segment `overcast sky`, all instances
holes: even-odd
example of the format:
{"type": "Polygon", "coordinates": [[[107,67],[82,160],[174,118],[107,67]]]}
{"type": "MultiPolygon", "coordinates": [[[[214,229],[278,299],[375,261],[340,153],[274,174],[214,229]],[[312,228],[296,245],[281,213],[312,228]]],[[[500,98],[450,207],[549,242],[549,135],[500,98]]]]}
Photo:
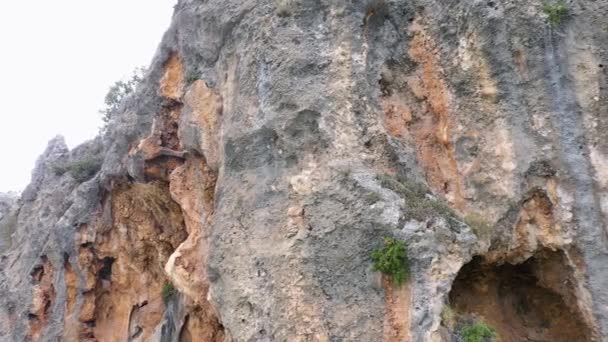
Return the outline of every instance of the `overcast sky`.
{"type": "Polygon", "coordinates": [[[48,140],[59,134],[65,137],[70,148],[95,136],[98,128],[101,124],[98,110],[102,108],[105,94],[110,85],[115,81],[129,75],[135,67],[149,64],[164,32],[169,26],[175,0],[112,0],[94,1],[72,0],[43,0],[15,1],[1,0],[0,5],[0,69],[0,162],[0,191],[21,190],[27,185],[36,159],[46,146],[48,140]]]}

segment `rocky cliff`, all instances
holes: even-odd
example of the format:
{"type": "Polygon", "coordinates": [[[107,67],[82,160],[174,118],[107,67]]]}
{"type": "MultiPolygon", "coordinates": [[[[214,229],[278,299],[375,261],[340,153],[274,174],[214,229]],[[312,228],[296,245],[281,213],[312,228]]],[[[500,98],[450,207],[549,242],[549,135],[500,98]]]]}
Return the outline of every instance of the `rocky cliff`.
{"type": "Polygon", "coordinates": [[[16,193],[0,193],[0,251],[4,251],[8,249],[11,243],[10,239],[13,232],[16,227],[15,220],[17,214],[16,210],[18,206],[17,204],[18,196],[16,193]]]}
{"type": "Polygon", "coordinates": [[[607,1],[587,0],[545,4],[540,1],[353,0],[349,1],[278,0],[179,0],[170,26],[144,79],[135,93],[124,100],[105,134],[70,151],[61,138],[53,139],[37,163],[29,186],[10,210],[1,208],[0,341],[462,341],[468,322],[479,321],[492,327],[501,341],[608,341],[608,48],[607,1]],[[375,270],[370,255],[387,236],[406,243],[410,277],[402,286],[375,270]]]}

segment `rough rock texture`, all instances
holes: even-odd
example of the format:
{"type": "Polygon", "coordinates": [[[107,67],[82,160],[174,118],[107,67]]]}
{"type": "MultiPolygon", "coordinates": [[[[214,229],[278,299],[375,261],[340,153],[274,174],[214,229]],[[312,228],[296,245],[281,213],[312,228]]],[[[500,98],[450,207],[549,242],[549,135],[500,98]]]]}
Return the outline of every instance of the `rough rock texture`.
{"type": "Polygon", "coordinates": [[[601,1],[566,2],[568,17],[551,26],[539,1],[356,0],[352,1],[251,0],[181,0],[147,75],[135,94],[125,100],[107,134],[69,152],[60,137],[50,142],[16,208],[14,234],[0,264],[0,340],[173,341],[459,341],[462,325],[472,318],[494,326],[503,341],[608,341],[608,66],[607,2],[601,1]],[[407,242],[411,277],[401,288],[373,270],[370,254],[388,235],[407,242]],[[77,181],[71,172],[58,174],[56,164],[88,159],[93,154],[104,161],[94,178],[77,181]]]}
{"type": "Polygon", "coordinates": [[[10,210],[17,200],[18,199],[18,195],[14,193],[8,192],[10,193],[0,193],[0,219],[4,217],[10,210]]]}
{"type": "Polygon", "coordinates": [[[13,232],[16,227],[15,220],[17,214],[16,210],[18,198],[18,194],[10,192],[8,193],[0,193],[0,252],[6,250],[10,247],[11,241],[11,236],[13,232]]]}

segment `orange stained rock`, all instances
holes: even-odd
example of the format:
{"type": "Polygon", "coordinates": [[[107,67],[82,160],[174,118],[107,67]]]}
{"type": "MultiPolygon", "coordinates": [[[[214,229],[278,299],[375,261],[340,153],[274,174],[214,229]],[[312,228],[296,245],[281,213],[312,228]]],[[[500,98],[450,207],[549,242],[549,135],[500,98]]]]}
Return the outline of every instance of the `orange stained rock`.
{"type": "Polygon", "coordinates": [[[202,149],[208,164],[215,170],[219,161],[219,146],[218,148],[220,118],[223,109],[221,96],[207,86],[203,80],[198,80],[192,84],[185,96],[184,102],[185,106],[184,111],[188,113],[187,117],[190,124],[196,126],[201,132],[199,144],[202,149]]]}
{"type": "Polygon", "coordinates": [[[409,44],[409,53],[411,58],[419,64],[418,68],[413,74],[406,77],[409,90],[419,101],[408,102],[406,94],[397,92],[384,100],[385,126],[390,135],[400,137],[407,133],[413,138],[417,154],[429,184],[437,191],[444,194],[447,200],[458,209],[465,207],[462,191],[462,179],[459,173],[452,143],[450,137],[451,121],[450,116],[450,94],[443,77],[443,72],[438,61],[438,54],[433,39],[427,34],[419,19],[412,24],[410,30],[414,35],[409,44]]]}
{"type": "Polygon", "coordinates": [[[31,274],[32,280],[35,284],[33,290],[29,321],[29,334],[31,341],[35,342],[40,340],[41,334],[48,323],[49,314],[56,295],[53,283],[54,279],[54,271],[51,263],[45,255],[41,259],[41,265],[38,265],[31,274]]]}
{"type": "Polygon", "coordinates": [[[395,285],[386,276],[382,276],[382,284],[385,291],[385,304],[384,327],[384,341],[389,342],[411,342],[410,329],[411,290],[409,281],[400,286],[395,285]]]}
{"type": "Polygon", "coordinates": [[[160,86],[159,88],[161,96],[169,99],[176,100],[181,99],[183,92],[184,81],[183,78],[183,66],[180,57],[174,52],[165,63],[163,76],[160,81],[160,86]]]}

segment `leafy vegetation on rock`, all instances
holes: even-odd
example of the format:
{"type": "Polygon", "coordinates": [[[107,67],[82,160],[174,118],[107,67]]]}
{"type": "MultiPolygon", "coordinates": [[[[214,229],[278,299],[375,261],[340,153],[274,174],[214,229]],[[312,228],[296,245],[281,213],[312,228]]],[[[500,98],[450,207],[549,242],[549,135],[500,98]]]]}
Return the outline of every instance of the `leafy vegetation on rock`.
{"type": "Polygon", "coordinates": [[[409,275],[409,263],[405,243],[389,237],[384,237],[384,244],[383,248],[373,251],[371,257],[374,263],[374,269],[392,277],[393,281],[398,285],[403,284],[409,275]]]}
{"type": "Polygon", "coordinates": [[[121,103],[125,98],[136,90],[138,85],[142,82],[146,68],[138,67],[132,73],[130,77],[126,80],[120,80],[115,82],[110,88],[104,99],[105,108],[99,111],[102,117],[103,125],[101,129],[102,133],[106,132],[109,125],[115,117],[118,112],[119,107],[121,103]]]}
{"type": "Polygon", "coordinates": [[[461,331],[461,336],[464,342],[491,342],[496,335],[495,329],[483,322],[475,322],[477,323],[470,324],[463,327],[461,331]]]}
{"type": "Polygon", "coordinates": [[[165,304],[167,304],[170,300],[175,294],[176,290],[174,286],[171,282],[166,282],[163,286],[161,291],[161,295],[165,304]]]}
{"type": "Polygon", "coordinates": [[[566,5],[563,1],[559,2],[554,4],[545,3],[542,8],[543,12],[547,15],[549,23],[553,26],[559,26],[568,14],[568,9],[566,5]]]}
{"type": "Polygon", "coordinates": [[[100,170],[103,163],[103,157],[100,155],[89,154],[81,159],[69,162],[61,163],[56,163],[51,167],[56,175],[62,175],[67,172],[77,181],[81,183],[90,179],[100,170]]]}

